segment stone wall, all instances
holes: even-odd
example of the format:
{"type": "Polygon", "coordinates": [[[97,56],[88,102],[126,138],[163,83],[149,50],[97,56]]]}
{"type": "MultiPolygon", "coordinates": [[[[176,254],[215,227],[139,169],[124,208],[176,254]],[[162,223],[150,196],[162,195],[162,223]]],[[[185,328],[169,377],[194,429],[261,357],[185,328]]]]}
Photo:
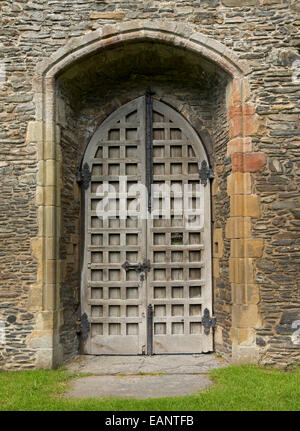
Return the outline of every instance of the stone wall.
{"type": "Polygon", "coordinates": [[[232,306],[231,287],[229,275],[230,240],[226,237],[225,232],[226,224],[230,215],[230,201],[227,192],[227,180],[231,170],[231,166],[230,159],[227,155],[227,145],[229,141],[229,131],[227,119],[227,109],[225,89],[227,84],[223,82],[223,86],[216,88],[213,94],[213,99],[215,102],[215,108],[214,121],[212,129],[212,135],[214,143],[214,173],[215,177],[213,181],[212,194],[212,243],[213,269],[214,311],[217,321],[217,326],[215,332],[215,346],[216,350],[229,360],[231,356],[231,341],[230,337],[232,306]]]}
{"type": "MultiPolygon", "coordinates": [[[[6,368],[28,368],[36,366],[36,345],[30,334],[39,325],[38,312],[42,305],[42,298],[36,287],[40,276],[37,267],[37,260],[41,251],[36,242],[38,223],[36,176],[38,165],[37,146],[31,134],[26,132],[28,122],[35,120],[36,106],[33,87],[36,64],[54,53],[71,38],[77,38],[104,25],[139,20],[155,22],[162,20],[188,24],[190,28],[222,43],[242,60],[247,61],[251,71],[249,77],[251,100],[255,109],[255,122],[251,131],[251,150],[264,154],[266,164],[260,165],[257,157],[239,155],[238,142],[230,142],[237,152],[234,156],[230,153],[222,166],[225,135],[211,135],[215,143],[216,183],[214,193],[217,206],[224,202],[224,214],[215,223],[214,239],[218,238],[218,251],[214,250],[215,264],[215,275],[220,274],[219,282],[215,276],[215,309],[220,322],[216,337],[216,344],[221,352],[229,352],[232,338],[237,337],[244,343],[243,333],[228,335],[231,307],[230,289],[226,266],[229,249],[233,260],[239,243],[224,235],[225,219],[228,213],[225,183],[232,165],[237,182],[239,174],[244,174],[243,184],[249,184],[249,193],[258,197],[259,207],[249,218],[251,238],[258,241],[250,243],[254,248],[253,272],[258,293],[256,301],[260,318],[253,323],[260,362],[284,365],[299,360],[299,347],[292,324],[300,319],[299,261],[299,171],[299,103],[300,85],[292,81],[293,62],[300,58],[299,15],[299,2],[295,0],[246,0],[242,6],[238,0],[171,1],[131,2],[118,0],[104,1],[6,1],[0,0],[0,59],[1,63],[0,92],[0,183],[1,187],[0,216],[0,320],[6,324],[6,344],[0,344],[0,365],[6,368]]],[[[65,346],[65,358],[73,355],[77,345],[73,312],[78,304],[78,273],[76,268],[80,244],[78,240],[80,225],[73,231],[74,214],[79,212],[79,196],[70,174],[74,174],[79,160],[78,147],[86,143],[76,141],[77,125],[84,129],[84,121],[88,116],[83,105],[75,108],[69,94],[70,105],[76,114],[67,110],[68,128],[62,127],[62,158],[67,162],[63,175],[65,187],[62,197],[62,205],[66,210],[71,199],[73,204],[64,215],[62,232],[61,257],[64,277],[61,292],[61,339],[65,346]]],[[[115,96],[114,106],[109,102],[103,113],[94,119],[96,104],[89,114],[89,135],[100,120],[125,98],[115,96]]],[[[215,125],[225,131],[224,103],[216,103],[215,125]]],[[[197,107],[189,120],[197,127],[197,107]]],[[[231,131],[238,124],[231,117],[231,131]]],[[[251,306],[244,314],[251,318],[251,306]]],[[[113,93],[106,93],[111,101],[113,93]]],[[[189,109],[187,103],[182,110],[189,109]]]]}
{"type": "Polygon", "coordinates": [[[70,359],[78,353],[79,349],[79,337],[77,333],[80,316],[80,256],[81,238],[80,234],[81,228],[81,196],[80,189],[76,181],[78,168],[80,162],[78,149],[79,145],[77,120],[74,108],[70,103],[69,98],[58,88],[57,90],[59,95],[58,102],[57,117],[61,132],[62,176],[61,207],[62,205],[60,250],[61,274],[60,303],[60,342],[63,347],[63,354],[64,360],[70,359]]]}

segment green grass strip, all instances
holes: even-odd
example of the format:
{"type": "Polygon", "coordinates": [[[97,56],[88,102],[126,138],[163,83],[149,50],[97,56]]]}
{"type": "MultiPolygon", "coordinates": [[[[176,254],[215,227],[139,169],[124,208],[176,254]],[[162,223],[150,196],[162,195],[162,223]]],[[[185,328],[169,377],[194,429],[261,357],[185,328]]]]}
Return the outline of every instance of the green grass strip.
{"type": "Polygon", "coordinates": [[[142,411],[277,411],[300,411],[300,369],[296,368],[289,372],[249,365],[250,366],[232,366],[214,370],[210,374],[210,378],[216,383],[210,389],[190,396],[142,400],[132,399],[110,398],[69,399],[61,397],[75,377],[80,379],[80,375],[69,375],[64,368],[56,370],[12,371],[0,371],[0,411],[142,411]]]}

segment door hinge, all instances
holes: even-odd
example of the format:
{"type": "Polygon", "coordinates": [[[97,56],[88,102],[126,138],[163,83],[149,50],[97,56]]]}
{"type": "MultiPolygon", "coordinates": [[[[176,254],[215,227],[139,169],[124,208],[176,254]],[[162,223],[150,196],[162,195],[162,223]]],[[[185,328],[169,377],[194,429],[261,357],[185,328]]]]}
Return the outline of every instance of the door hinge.
{"type": "Polygon", "coordinates": [[[152,356],[153,354],[153,318],[154,314],[153,305],[151,304],[150,303],[147,307],[147,354],[148,356],[152,356]]]}
{"type": "Polygon", "coordinates": [[[87,190],[89,186],[91,179],[91,172],[88,163],[86,162],[83,166],[83,168],[78,170],[77,173],[77,183],[83,186],[84,190],[87,190]]]}
{"type": "Polygon", "coordinates": [[[149,87],[146,92],[146,134],[145,138],[146,146],[146,185],[148,193],[148,211],[151,212],[152,204],[152,191],[151,189],[153,181],[153,103],[152,96],[155,94],[149,87]]]}
{"type": "Polygon", "coordinates": [[[204,328],[204,333],[205,335],[209,335],[210,331],[210,328],[215,328],[216,324],[216,318],[210,316],[210,312],[207,307],[206,309],[205,307],[204,312],[202,318],[202,324],[204,328]]]}
{"type": "Polygon", "coordinates": [[[83,340],[86,340],[88,338],[88,334],[90,330],[90,326],[91,326],[86,313],[83,313],[81,317],[82,318],[78,320],[78,326],[77,331],[76,331],[78,335],[80,334],[83,340]]]}
{"type": "Polygon", "coordinates": [[[205,187],[207,184],[207,180],[209,179],[213,179],[214,177],[213,169],[208,167],[206,160],[203,160],[201,163],[201,167],[199,171],[200,179],[201,185],[202,183],[205,187]]]}

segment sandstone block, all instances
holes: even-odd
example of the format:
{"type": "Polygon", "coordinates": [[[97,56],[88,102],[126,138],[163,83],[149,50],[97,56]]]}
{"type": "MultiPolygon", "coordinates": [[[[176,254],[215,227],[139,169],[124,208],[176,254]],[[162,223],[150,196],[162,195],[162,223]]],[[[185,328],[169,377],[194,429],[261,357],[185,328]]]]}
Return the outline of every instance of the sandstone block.
{"type": "Polygon", "coordinates": [[[121,20],[124,18],[124,14],[123,13],[115,12],[91,12],[90,15],[90,19],[98,19],[117,20],[121,20]]]}
{"type": "Polygon", "coordinates": [[[235,172],[231,174],[230,174],[227,179],[227,192],[229,195],[240,194],[251,194],[251,177],[250,173],[235,172]]]}
{"type": "Polygon", "coordinates": [[[257,364],[259,359],[259,350],[256,344],[250,345],[240,345],[235,342],[233,342],[232,347],[232,363],[238,365],[246,364],[250,364],[252,363],[257,364]]]}
{"type": "Polygon", "coordinates": [[[253,115],[244,115],[243,118],[243,135],[246,136],[253,136],[257,134],[260,124],[260,122],[259,117],[255,114],[253,115]]]}
{"type": "Polygon", "coordinates": [[[55,212],[55,207],[53,206],[46,206],[48,207],[44,207],[45,224],[46,236],[49,237],[54,238],[56,233],[56,224],[55,215],[54,210],[55,212]]]}
{"type": "Polygon", "coordinates": [[[239,305],[244,304],[258,304],[260,300],[260,297],[259,286],[255,284],[247,284],[246,286],[243,284],[232,283],[231,285],[232,291],[232,302],[239,305]]]}
{"type": "Polygon", "coordinates": [[[259,316],[258,309],[257,305],[251,304],[247,305],[232,305],[232,328],[256,328],[260,326],[260,321],[259,316]]]}
{"type": "Polygon", "coordinates": [[[240,115],[238,115],[229,120],[229,138],[232,139],[238,137],[242,137],[243,135],[243,117],[240,115]]]}
{"type": "Polygon", "coordinates": [[[261,239],[232,239],[231,244],[231,257],[261,257],[262,255],[264,243],[265,242],[261,239]]]}
{"type": "Polygon", "coordinates": [[[223,230],[222,228],[218,228],[213,230],[213,256],[217,258],[222,258],[223,256],[223,247],[224,249],[223,242],[223,230]]]}
{"type": "Polygon", "coordinates": [[[249,238],[252,236],[251,229],[251,221],[250,217],[233,217],[229,218],[226,224],[225,232],[226,238],[249,238]]]}
{"type": "Polygon", "coordinates": [[[55,160],[46,160],[45,165],[46,169],[45,176],[45,185],[48,186],[55,186],[57,177],[56,174],[56,164],[55,160]]]}
{"type": "Polygon", "coordinates": [[[255,105],[252,103],[247,102],[245,103],[236,103],[228,107],[228,118],[231,119],[236,116],[240,116],[244,115],[245,116],[254,115],[255,113],[255,105]]]}
{"type": "Polygon", "coordinates": [[[262,0],[262,4],[264,5],[275,4],[281,4],[282,0],[262,0]]]}
{"type": "Polygon", "coordinates": [[[232,168],[233,172],[255,172],[262,171],[266,163],[266,155],[261,152],[251,152],[247,153],[236,153],[232,155],[232,168]]]}
{"type": "Polygon", "coordinates": [[[249,258],[229,258],[229,278],[231,282],[239,284],[249,283],[254,284],[254,276],[253,259],[249,258]]]}
{"type": "Polygon", "coordinates": [[[217,258],[213,258],[213,276],[216,278],[218,278],[220,273],[219,259],[217,258]]]}
{"type": "Polygon", "coordinates": [[[41,310],[43,305],[42,290],[41,285],[40,288],[31,288],[30,293],[28,300],[28,310],[33,311],[39,311],[41,310]]]}
{"type": "Polygon", "coordinates": [[[230,200],[230,215],[234,217],[244,216],[245,217],[260,217],[260,198],[256,195],[231,195],[230,200]]]}
{"type": "Polygon", "coordinates": [[[53,186],[46,186],[48,187],[44,187],[44,204],[47,206],[52,206],[56,205],[56,188],[53,186]]]}
{"type": "Polygon", "coordinates": [[[244,6],[254,6],[259,5],[259,0],[243,0],[243,2],[242,2],[239,0],[222,0],[223,5],[229,7],[238,7],[240,8],[244,6]]]}
{"type": "Polygon", "coordinates": [[[230,332],[231,340],[235,342],[240,345],[251,345],[256,342],[255,341],[255,330],[252,328],[232,328],[230,332]]]}
{"type": "Polygon", "coordinates": [[[26,136],[26,144],[33,142],[37,143],[42,141],[43,139],[43,121],[29,121],[27,125],[26,136]]]}
{"type": "Polygon", "coordinates": [[[221,328],[218,324],[215,329],[214,338],[215,343],[219,345],[222,345],[223,343],[223,331],[222,326],[221,328]]]}
{"type": "Polygon", "coordinates": [[[252,150],[252,142],[250,137],[238,137],[231,139],[228,143],[227,152],[227,156],[229,156],[235,153],[244,153],[251,152],[252,150]]]}

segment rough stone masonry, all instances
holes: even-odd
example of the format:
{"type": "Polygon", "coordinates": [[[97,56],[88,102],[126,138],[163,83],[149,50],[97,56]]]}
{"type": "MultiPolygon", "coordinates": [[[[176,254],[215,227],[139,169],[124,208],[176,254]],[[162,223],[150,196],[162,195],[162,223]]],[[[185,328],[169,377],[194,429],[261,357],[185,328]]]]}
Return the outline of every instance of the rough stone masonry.
{"type": "Polygon", "coordinates": [[[119,106],[142,94],[146,86],[151,84],[158,97],[178,110],[202,137],[215,172],[212,188],[213,276],[214,313],[217,319],[215,334],[215,350],[234,363],[253,362],[286,367],[300,360],[300,198],[300,3],[296,0],[252,0],[128,1],[118,0],[96,1],[0,0],[0,332],[0,368],[8,369],[50,368],[77,355],[80,347],[78,332],[80,320],[81,202],[76,173],[89,139],[104,119],[119,106]]]}

